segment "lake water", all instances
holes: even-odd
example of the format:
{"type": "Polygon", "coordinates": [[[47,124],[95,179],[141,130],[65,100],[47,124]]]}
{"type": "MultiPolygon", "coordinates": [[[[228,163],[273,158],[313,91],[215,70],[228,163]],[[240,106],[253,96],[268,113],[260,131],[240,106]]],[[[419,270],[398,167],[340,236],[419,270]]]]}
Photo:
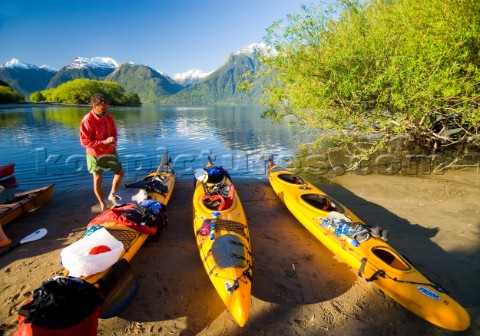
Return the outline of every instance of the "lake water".
{"type": "MultiPolygon", "coordinates": [[[[290,158],[300,142],[304,142],[312,136],[300,129],[261,118],[262,107],[229,106],[187,107],[144,106],[146,107],[110,107],[109,111],[116,121],[119,137],[117,149],[124,166],[125,174],[124,182],[135,180],[156,169],[163,154],[168,151],[173,166],[179,178],[192,178],[194,169],[204,166],[210,154],[216,164],[224,166],[233,177],[266,177],[265,159],[271,154],[276,154],[278,158],[290,158]]],[[[79,140],[79,127],[82,117],[89,112],[90,107],[68,106],[45,106],[27,105],[0,108],[0,165],[15,162],[15,176],[18,186],[15,191],[25,190],[55,182],[57,191],[66,190],[91,185],[92,179],[86,168],[85,155],[85,148],[81,147],[79,140]]],[[[111,172],[106,172],[105,176],[110,180],[111,172]]]]}

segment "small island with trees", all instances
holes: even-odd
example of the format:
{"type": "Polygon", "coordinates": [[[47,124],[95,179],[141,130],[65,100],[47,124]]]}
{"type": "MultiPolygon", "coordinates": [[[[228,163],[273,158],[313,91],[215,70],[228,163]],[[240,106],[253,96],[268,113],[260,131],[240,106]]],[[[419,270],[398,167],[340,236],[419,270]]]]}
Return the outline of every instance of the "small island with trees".
{"type": "Polygon", "coordinates": [[[92,95],[96,93],[101,93],[107,98],[111,105],[118,106],[140,106],[141,102],[139,96],[134,93],[126,93],[122,86],[118,83],[105,81],[99,81],[87,79],[77,79],[65,83],[55,88],[34,92],[30,96],[30,102],[50,102],[68,104],[88,104],[92,95]]]}

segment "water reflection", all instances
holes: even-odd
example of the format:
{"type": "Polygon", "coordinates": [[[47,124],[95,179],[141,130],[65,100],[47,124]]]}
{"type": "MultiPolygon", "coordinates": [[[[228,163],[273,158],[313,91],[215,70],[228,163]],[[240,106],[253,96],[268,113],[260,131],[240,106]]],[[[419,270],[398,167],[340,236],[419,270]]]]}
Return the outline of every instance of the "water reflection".
{"type": "MultiPolygon", "coordinates": [[[[232,176],[265,176],[264,159],[270,154],[291,155],[300,141],[306,141],[307,138],[303,130],[275,123],[261,117],[262,108],[237,106],[190,107],[110,107],[109,111],[115,119],[119,134],[118,151],[124,165],[127,180],[133,180],[156,168],[163,154],[168,151],[179,177],[190,178],[194,169],[204,165],[209,154],[215,157],[217,164],[223,165],[231,171],[232,176]]],[[[81,119],[91,109],[87,106],[27,106],[0,109],[0,147],[1,155],[0,164],[16,162],[16,176],[20,186],[41,185],[53,182],[57,184],[57,190],[77,187],[91,184],[91,178],[86,169],[84,148],[80,146],[78,133],[81,119]]]]}

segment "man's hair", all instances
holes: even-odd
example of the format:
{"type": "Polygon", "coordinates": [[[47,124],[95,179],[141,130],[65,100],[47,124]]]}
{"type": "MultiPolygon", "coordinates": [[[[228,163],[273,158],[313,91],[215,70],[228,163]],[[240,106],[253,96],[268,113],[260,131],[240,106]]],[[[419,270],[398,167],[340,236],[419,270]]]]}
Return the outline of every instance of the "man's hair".
{"type": "Polygon", "coordinates": [[[94,105],[98,105],[103,103],[107,103],[108,105],[108,101],[103,94],[102,94],[96,93],[98,94],[94,94],[91,98],[91,104],[94,105]]]}

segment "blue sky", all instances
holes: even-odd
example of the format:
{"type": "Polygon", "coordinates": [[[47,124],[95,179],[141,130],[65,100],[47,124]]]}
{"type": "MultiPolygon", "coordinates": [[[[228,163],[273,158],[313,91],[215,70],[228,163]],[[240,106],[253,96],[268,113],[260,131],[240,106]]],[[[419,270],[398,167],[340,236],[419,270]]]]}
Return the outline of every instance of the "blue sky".
{"type": "Polygon", "coordinates": [[[170,75],[196,68],[208,72],[216,70],[230,53],[236,51],[249,44],[262,41],[268,27],[276,20],[286,18],[287,14],[293,14],[301,11],[301,5],[312,2],[297,0],[75,0],[0,0],[0,65],[16,57],[22,62],[40,66],[46,64],[58,69],[68,64],[76,57],[113,57],[118,63],[129,61],[146,65],[170,75]]]}

